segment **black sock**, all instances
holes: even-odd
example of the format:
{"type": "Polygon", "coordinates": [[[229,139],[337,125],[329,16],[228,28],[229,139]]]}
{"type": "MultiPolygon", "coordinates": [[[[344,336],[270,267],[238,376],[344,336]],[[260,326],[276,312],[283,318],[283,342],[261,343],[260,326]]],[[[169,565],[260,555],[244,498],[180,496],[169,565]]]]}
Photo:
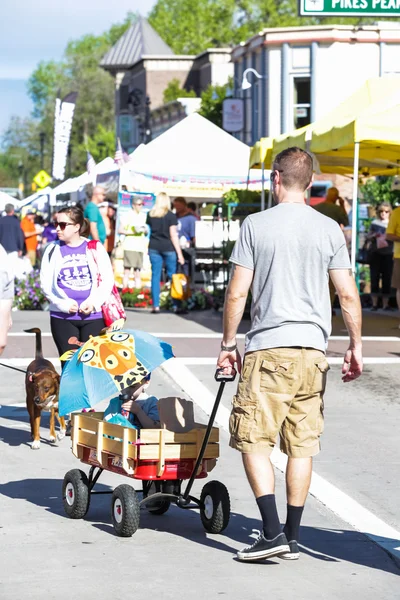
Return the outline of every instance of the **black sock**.
{"type": "Polygon", "coordinates": [[[305,506],[294,506],[287,504],[287,516],[286,523],[283,530],[286,536],[288,541],[294,540],[299,541],[299,530],[302,514],[305,506]]]}
{"type": "Polygon", "coordinates": [[[281,528],[276,506],[275,495],[270,493],[269,495],[265,495],[256,499],[257,504],[260,511],[263,523],[263,527],[264,535],[267,539],[272,539],[281,533],[281,528]]]}

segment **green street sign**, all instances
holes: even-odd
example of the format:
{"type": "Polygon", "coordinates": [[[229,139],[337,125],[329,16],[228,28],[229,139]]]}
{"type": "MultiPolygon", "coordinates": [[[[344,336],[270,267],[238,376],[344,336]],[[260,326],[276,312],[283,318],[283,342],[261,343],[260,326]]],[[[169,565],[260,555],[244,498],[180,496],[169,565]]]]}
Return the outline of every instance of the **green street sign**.
{"type": "Polygon", "coordinates": [[[378,17],[400,17],[400,0],[299,0],[299,16],[352,16],[365,17],[369,16],[378,17]]]}

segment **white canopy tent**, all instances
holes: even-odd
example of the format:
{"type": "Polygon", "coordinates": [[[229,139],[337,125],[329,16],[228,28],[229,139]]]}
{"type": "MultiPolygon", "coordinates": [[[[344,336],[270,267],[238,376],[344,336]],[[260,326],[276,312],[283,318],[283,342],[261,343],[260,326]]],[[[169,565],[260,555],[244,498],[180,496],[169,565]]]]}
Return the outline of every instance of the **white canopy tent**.
{"type": "Polygon", "coordinates": [[[15,207],[19,206],[20,202],[20,201],[6,193],[2,191],[0,191],[0,212],[4,211],[5,205],[10,203],[14,205],[15,207]]]}
{"type": "Polygon", "coordinates": [[[139,146],[121,172],[121,183],[127,185],[128,189],[138,189],[157,192],[163,190],[172,195],[182,195],[192,197],[220,198],[225,191],[232,188],[246,188],[249,179],[249,189],[262,189],[262,178],[259,170],[248,171],[250,147],[240,141],[197,113],[193,113],[145,146],[139,146]]]}

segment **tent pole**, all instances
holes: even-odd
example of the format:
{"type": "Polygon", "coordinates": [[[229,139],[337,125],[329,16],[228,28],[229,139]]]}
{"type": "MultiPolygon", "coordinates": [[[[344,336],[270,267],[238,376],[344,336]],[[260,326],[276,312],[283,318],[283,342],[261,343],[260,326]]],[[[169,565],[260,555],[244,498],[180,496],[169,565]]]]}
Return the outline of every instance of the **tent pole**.
{"type": "Polygon", "coordinates": [[[356,273],[356,263],[357,241],[357,233],[358,225],[357,221],[358,207],[358,180],[359,158],[359,142],[355,142],[354,147],[354,162],[353,185],[352,217],[352,225],[351,248],[351,265],[354,277],[356,273]]]}
{"type": "Polygon", "coordinates": [[[262,182],[261,201],[261,211],[264,211],[265,209],[265,165],[264,161],[261,162],[262,178],[262,182]]]}

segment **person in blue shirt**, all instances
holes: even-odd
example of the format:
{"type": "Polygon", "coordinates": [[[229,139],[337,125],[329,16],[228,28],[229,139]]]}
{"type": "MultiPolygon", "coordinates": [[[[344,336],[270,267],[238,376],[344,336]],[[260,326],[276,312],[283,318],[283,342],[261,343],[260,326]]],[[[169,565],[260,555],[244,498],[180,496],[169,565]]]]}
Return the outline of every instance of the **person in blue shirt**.
{"type": "Polygon", "coordinates": [[[107,237],[105,223],[98,207],[98,205],[105,200],[106,194],[104,188],[100,186],[96,186],[93,190],[91,201],[87,205],[84,211],[84,217],[89,221],[90,227],[90,239],[99,240],[103,245],[105,242],[107,237]]]}
{"type": "Polygon", "coordinates": [[[177,230],[180,244],[185,261],[185,265],[183,265],[183,270],[184,274],[190,277],[193,283],[194,282],[195,270],[195,227],[197,219],[189,210],[185,198],[181,197],[177,197],[174,201],[174,207],[178,221],[177,230]]]}
{"type": "Polygon", "coordinates": [[[104,420],[113,423],[138,429],[143,428],[160,428],[160,418],[158,408],[158,399],[154,396],[149,396],[143,399],[138,399],[149,382],[150,376],[148,376],[139,383],[124,389],[120,396],[114,398],[110,401],[109,405],[104,413],[104,420]]]}

